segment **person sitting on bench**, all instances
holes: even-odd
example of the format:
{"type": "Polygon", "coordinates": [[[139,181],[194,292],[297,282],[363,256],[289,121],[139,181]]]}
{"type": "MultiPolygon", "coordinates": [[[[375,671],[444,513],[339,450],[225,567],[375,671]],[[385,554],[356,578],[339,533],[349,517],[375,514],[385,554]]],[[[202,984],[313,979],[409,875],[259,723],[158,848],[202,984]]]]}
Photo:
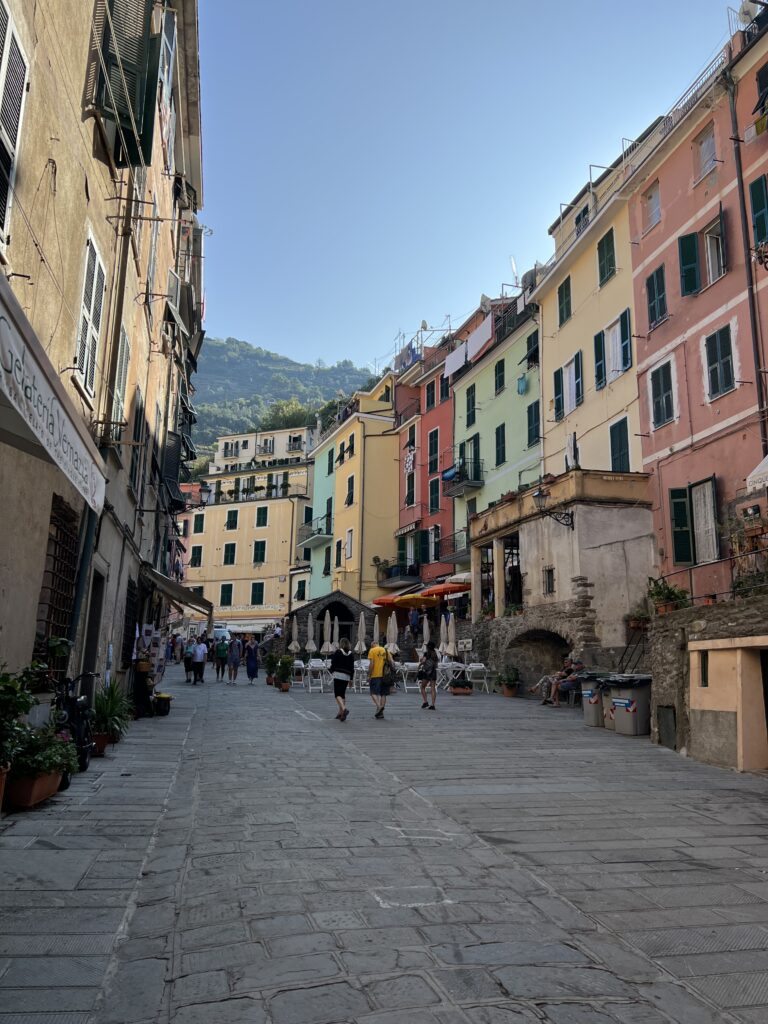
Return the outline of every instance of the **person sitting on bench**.
{"type": "Polygon", "coordinates": [[[578,657],[574,657],[571,661],[570,672],[562,679],[556,681],[552,689],[550,703],[554,707],[560,707],[559,697],[561,693],[567,693],[580,687],[581,680],[577,676],[584,670],[585,665],[578,657]]]}

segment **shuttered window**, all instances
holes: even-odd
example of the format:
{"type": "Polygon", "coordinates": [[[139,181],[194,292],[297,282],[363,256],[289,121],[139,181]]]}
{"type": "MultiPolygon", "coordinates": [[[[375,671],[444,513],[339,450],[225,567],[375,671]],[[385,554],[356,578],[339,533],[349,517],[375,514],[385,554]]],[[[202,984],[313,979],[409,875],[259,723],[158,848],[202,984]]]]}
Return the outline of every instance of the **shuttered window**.
{"type": "Polygon", "coordinates": [[[667,315],[664,265],[662,265],[646,279],[646,285],[648,308],[649,327],[653,327],[664,319],[667,315]]]}
{"type": "Polygon", "coordinates": [[[0,241],[4,242],[8,240],[11,199],[11,190],[13,186],[27,73],[27,63],[4,5],[0,4],[0,53],[2,73],[0,80],[0,179],[0,241]]]}
{"type": "Polygon", "coordinates": [[[632,365],[632,350],[631,321],[630,310],[626,309],[620,316],[621,367],[622,371],[629,369],[632,365]]]}
{"type": "Polygon", "coordinates": [[[688,496],[688,488],[674,488],[669,490],[670,506],[670,517],[672,534],[673,564],[693,564],[693,548],[688,496]]]}
{"type": "Polygon", "coordinates": [[[497,466],[503,464],[506,460],[506,437],[505,424],[499,424],[495,430],[495,460],[497,466]]]}
{"type": "Polygon", "coordinates": [[[220,607],[231,607],[232,604],[233,584],[221,584],[220,591],[220,607]]]}
{"type": "Polygon", "coordinates": [[[476,415],[476,402],[475,404],[476,392],[475,385],[473,384],[467,388],[466,395],[466,426],[469,427],[475,423],[476,415]]]}
{"type": "Polygon", "coordinates": [[[413,472],[409,472],[406,476],[405,500],[404,501],[405,506],[412,506],[415,501],[415,476],[413,472]]]}
{"type": "Polygon", "coordinates": [[[345,506],[349,506],[353,505],[354,501],[354,474],[347,478],[347,491],[345,501],[345,506]]]}
{"type": "Polygon", "coordinates": [[[495,389],[495,393],[498,394],[505,388],[505,363],[503,359],[496,362],[494,369],[495,389]]]}
{"type": "Polygon", "coordinates": [[[254,564],[260,564],[266,562],[266,541],[262,540],[254,541],[253,554],[253,560],[254,564]]]}
{"type": "Polygon", "coordinates": [[[236,560],[236,543],[228,543],[224,545],[223,558],[223,565],[234,565],[236,560]]]}
{"type": "Polygon", "coordinates": [[[538,399],[527,406],[527,439],[528,447],[532,447],[538,443],[540,439],[540,404],[538,399]]]}
{"type": "Polygon", "coordinates": [[[75,360],[79,380],[88,395],[93,396],[95,389],[95,379],[100,331],[105,290],[105,271],[93,241],[89,239],[86,246],[85,268],[81,308],[81,320],[75,360]]]}
{"type": "Polygon", "coordinates": [[[145,434],[145,426],[144,403],[141,391],[138,387],[135,393],[133,412],[133,426],[130,471],[129,475],[132,488],[137,495],[140,490],[140,483],[143,446],[145,434]]]}
{"type": "Polygon", "coordinates": [[[264,604],[264,581],[256,581],[251,583],[251,604],[260,606],[264,604]]]}
{"type": "Polygon", "coordinates": [[[612,228],[598,243],[597,247],[598,263],[598,271],[599,285],[601,286],[607,282],[616,272],[616,264],[614,238],[614,233],[612,228]]]}
{"type": "Polygon", "coordinates": [[[337,568],[342,566],[342,543],[341,539],[336,541],[335,550],[335,565],[337,568]]]}
{"type": "Polygon", "coordinates": [[[581,351],[577,351],[565,366],[555,371],[554,377],[555,399],[555,418],[560,419],[572,412],[579,405],[583,403],[583,364],[581,351]]]}
{"type": "Polygon", "coordinates": [[[439,429],[434,429],[428,433],[428,471],[430,474],[438,472],[439,452],[439,429]]]}
{"type": "Polygon", "coordinates": [[[678,237],[681,289],[681,296],[696,294],[701,288],[701,279],[699,253],[699,242],[697,232],[678,237]]]}
{"type": "Polygon", "coordinates": [[[267,526],[268,522],[268,506],[259,506],[256,510],[256,527],[258,528],[267,526]]]}
{"type": "Polygon", "coordinates": [[[563,392],[563,371],[561,367],[554,371],[553,380],[554,402],[554,412],[556,420],[561,420],[564,415],[563,392]]]}
{"type": "Polygon", "coordinates": [[[727,325],[705,339],[709,388],[709,397],[713,398],[733,389],[734,381],[730,325],[727,325]]]}
{"type": "Polygon", "coordinates": [[[138,131],[142,131],[150,53],[150,35],[153,0],[107,0],[107,6],[112,18],[106,18],[102,54],[106,75],[103,68],[100,77],[99,101],[105,114],[132,133],[134,122],[138,131]]]}
{"type": "Polygon", "coordinates": [[[190,562],[190,567],[198,568],[202,566],[202,553],[203,549],[201,545],[194,545],[191,547],[190,562]]]}
{"type": "Polygon", "coordinates": [[[333,474],[334,470],[335,462],[335,453],[333,447],[328,450],[327,455],[327,474],[329,475],[333,474]]]}
{"type": "Polygon", "coordinates": [[[670,489],[670,516],[672,532],[673,560],[675,564],[699,564],[717,560],[719,556],[719,541],[717,528],[716,487],[715,477],[714,476],[682,488],[670,489]]]}
{"type": "Polygon", "coordinates": [[[605,332],[601,331],[594,336],[595,379],[595,389],[599,390],[605,387],[606,381],[605,332]]]}
{"type": "Polygon", "coordinates": [[[427,410],[432,409],[435,405],[436,382],[434,380],[427,383],[425,390],[425,406],[427,410]]]}
{"type": "Polygon", "coordinates": [[[651,375],[652,419],[654,429],[671,421],[674,417],[674,406],[672,384],[672,374],[671,363],[667,362],[653,371],[651,375]]]}
{"type": "Polygon", "coordinates": [[[758,179],[751,183],[749,187],[751,204],[754,246],[759,245],[768,241],[768,188],[765,175],[761,175],[758,179]]]}
{"type": "Polygon", "coordinates": [[[439,477],[429,480],[429,512],[432,514],[440,511],[440,481],[439,477]]]}
{"type": "Polygon", "coordinates": [[[200,534],[204,532],[204,524],[205,518],[204,513],[195,513],[193,520],[193,534],[200,534]]]}
{"type": "Polygon", "coordinates": [[[119,444],[122,438],[123,429],[121,425],[126,420],[126,413],[125,404],[128,370],[130,363],[130,342],[125,328],[121,326],[114,391],[113,391],[111,434],[113,439],[119,444]]]}
{"type": "Polygon", "coordinates": [[[558,303],[559,325],[560,327],[572,316],[571,284],[570,277],[567,277],[558,288],[558,303]]]}
{"type": "Polygon", "coordinates": [[[630,472],[630,466],[628,420],[625,418],[611,425],[610,432],[611,467],[613,472],[630,472]]]}

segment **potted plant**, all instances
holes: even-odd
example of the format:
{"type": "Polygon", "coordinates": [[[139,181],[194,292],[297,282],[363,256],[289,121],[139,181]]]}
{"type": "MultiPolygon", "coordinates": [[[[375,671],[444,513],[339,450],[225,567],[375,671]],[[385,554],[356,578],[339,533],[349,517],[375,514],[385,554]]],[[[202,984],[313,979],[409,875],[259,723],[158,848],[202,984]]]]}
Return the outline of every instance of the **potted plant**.
{"type": "Polygon", "coordinates": [[[689,603],[689,596],[688,591],[670,584],[663,578],[655,579],[649,576],[648,583],[648,596],[655,606],[657,614],[662,615],[679,608],[687,607],[689,603]]]}
{"type": "Polygon", "coordinates": [[[266,679],[267,685],[273,685],[276,669],[277,669],[279,660],[277,654],[270,650],[265,657],[266,679]]]}
{"type": "Polygon", "coordinates": [[[38,703],[37,699],[30,691],[28,684],[29,670],[19,673],[10,673],[0,668],[0,805],[2,804],[3,794],[9,770],[23,738],[25,726],[21,723],[21,716],[26,714],[38,703]]]}
{"type": "Polygon", "coordinates": [[[293,670],[293,658],[289,655],[283,655],[279,660],[277,664],[274,684],[276,688],[279,688],[281,692],[289,692],[291,688],[291,682],[293,670]]]}
{"type": "Polygon", "coordinates": [[[473,691],[472,683],[467,678],[465,673],[461,672],[450,684],[450,690],[451,694],[456,696],[467,695],[472,695],[473,691]]]}
{"type": "Polygon", "coordinates": [[[511,667],[497,676],[497,683],[501,688],[502,696],[510,698],[516,696],[519,682],[519,672],[515,667],[511,667]]]}
{"type": "Polygon", "coordinates": [[[125,733],[132,715],[131,703],[115,681],[112,681],[96,692],[94,700],[94,719],[93,724],[94,740],[97,756],[103,756],[108,743],[116,743],[125,733]]]}
{"type": "Polygon", "coordinates": [[[33,729],[28,726],[23,727],[18,748],[14,756],[6,787],[5,801],[12,807],[29,808],[56,794],[64,774],[71,775],[78,771],[78,760],[76,747],[66,734],[57,733],[53,724],[41,729],[33,729]]]}
{"type": "Polygon", "coordinates": [[[644,608],[639,608],[628,613],[625,617],[625,621],[629,630],[646,629],[650,620],[650,617],[644,608]]]}

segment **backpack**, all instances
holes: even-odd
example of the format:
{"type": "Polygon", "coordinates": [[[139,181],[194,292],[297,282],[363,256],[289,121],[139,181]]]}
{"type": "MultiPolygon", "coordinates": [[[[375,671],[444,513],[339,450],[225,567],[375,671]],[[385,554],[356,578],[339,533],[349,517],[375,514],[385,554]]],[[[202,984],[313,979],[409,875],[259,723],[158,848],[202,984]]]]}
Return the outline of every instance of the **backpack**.
{"type": "Polygon", "coordinates": [[[390,686],[394,685],[396,680],[396,672],[391,657],[388,653],[383,665],[382,674],[381,678],[383,683],[390,686]]]}

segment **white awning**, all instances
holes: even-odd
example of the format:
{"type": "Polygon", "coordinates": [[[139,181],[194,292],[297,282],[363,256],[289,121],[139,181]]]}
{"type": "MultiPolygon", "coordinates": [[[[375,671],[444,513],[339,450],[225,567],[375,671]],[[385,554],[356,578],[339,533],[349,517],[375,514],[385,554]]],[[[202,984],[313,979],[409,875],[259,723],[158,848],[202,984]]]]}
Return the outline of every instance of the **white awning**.
{"type": "Polygon", "coordinates": [[[142,563],[141,574],[175,604],[202,612],[207,618],[211,626],[213,619],[213,606],[211,602],[161,573],[155,569],[148,563],[142,563]]]}
{"type": "Polygon", "coordinates": [[[462,342],[457,348],[446,357],[444,369],[444,376],[448,377],[455,373],[465,365],[467,348],[466,342],[462,342]]]}
{"type": "Polygon", "coordinates": [[[766,456],[748,476],[746,480],[746,487],[748,493],[768,487],[768,456],[766,456]]]}
{"type": "Polygon", "coordinates": [[[493,334],[493,314],[489,313],[482,322],[470,335],[467,341],[467,356],[470,360],[474,358],[491,338],[493,334]]]}

